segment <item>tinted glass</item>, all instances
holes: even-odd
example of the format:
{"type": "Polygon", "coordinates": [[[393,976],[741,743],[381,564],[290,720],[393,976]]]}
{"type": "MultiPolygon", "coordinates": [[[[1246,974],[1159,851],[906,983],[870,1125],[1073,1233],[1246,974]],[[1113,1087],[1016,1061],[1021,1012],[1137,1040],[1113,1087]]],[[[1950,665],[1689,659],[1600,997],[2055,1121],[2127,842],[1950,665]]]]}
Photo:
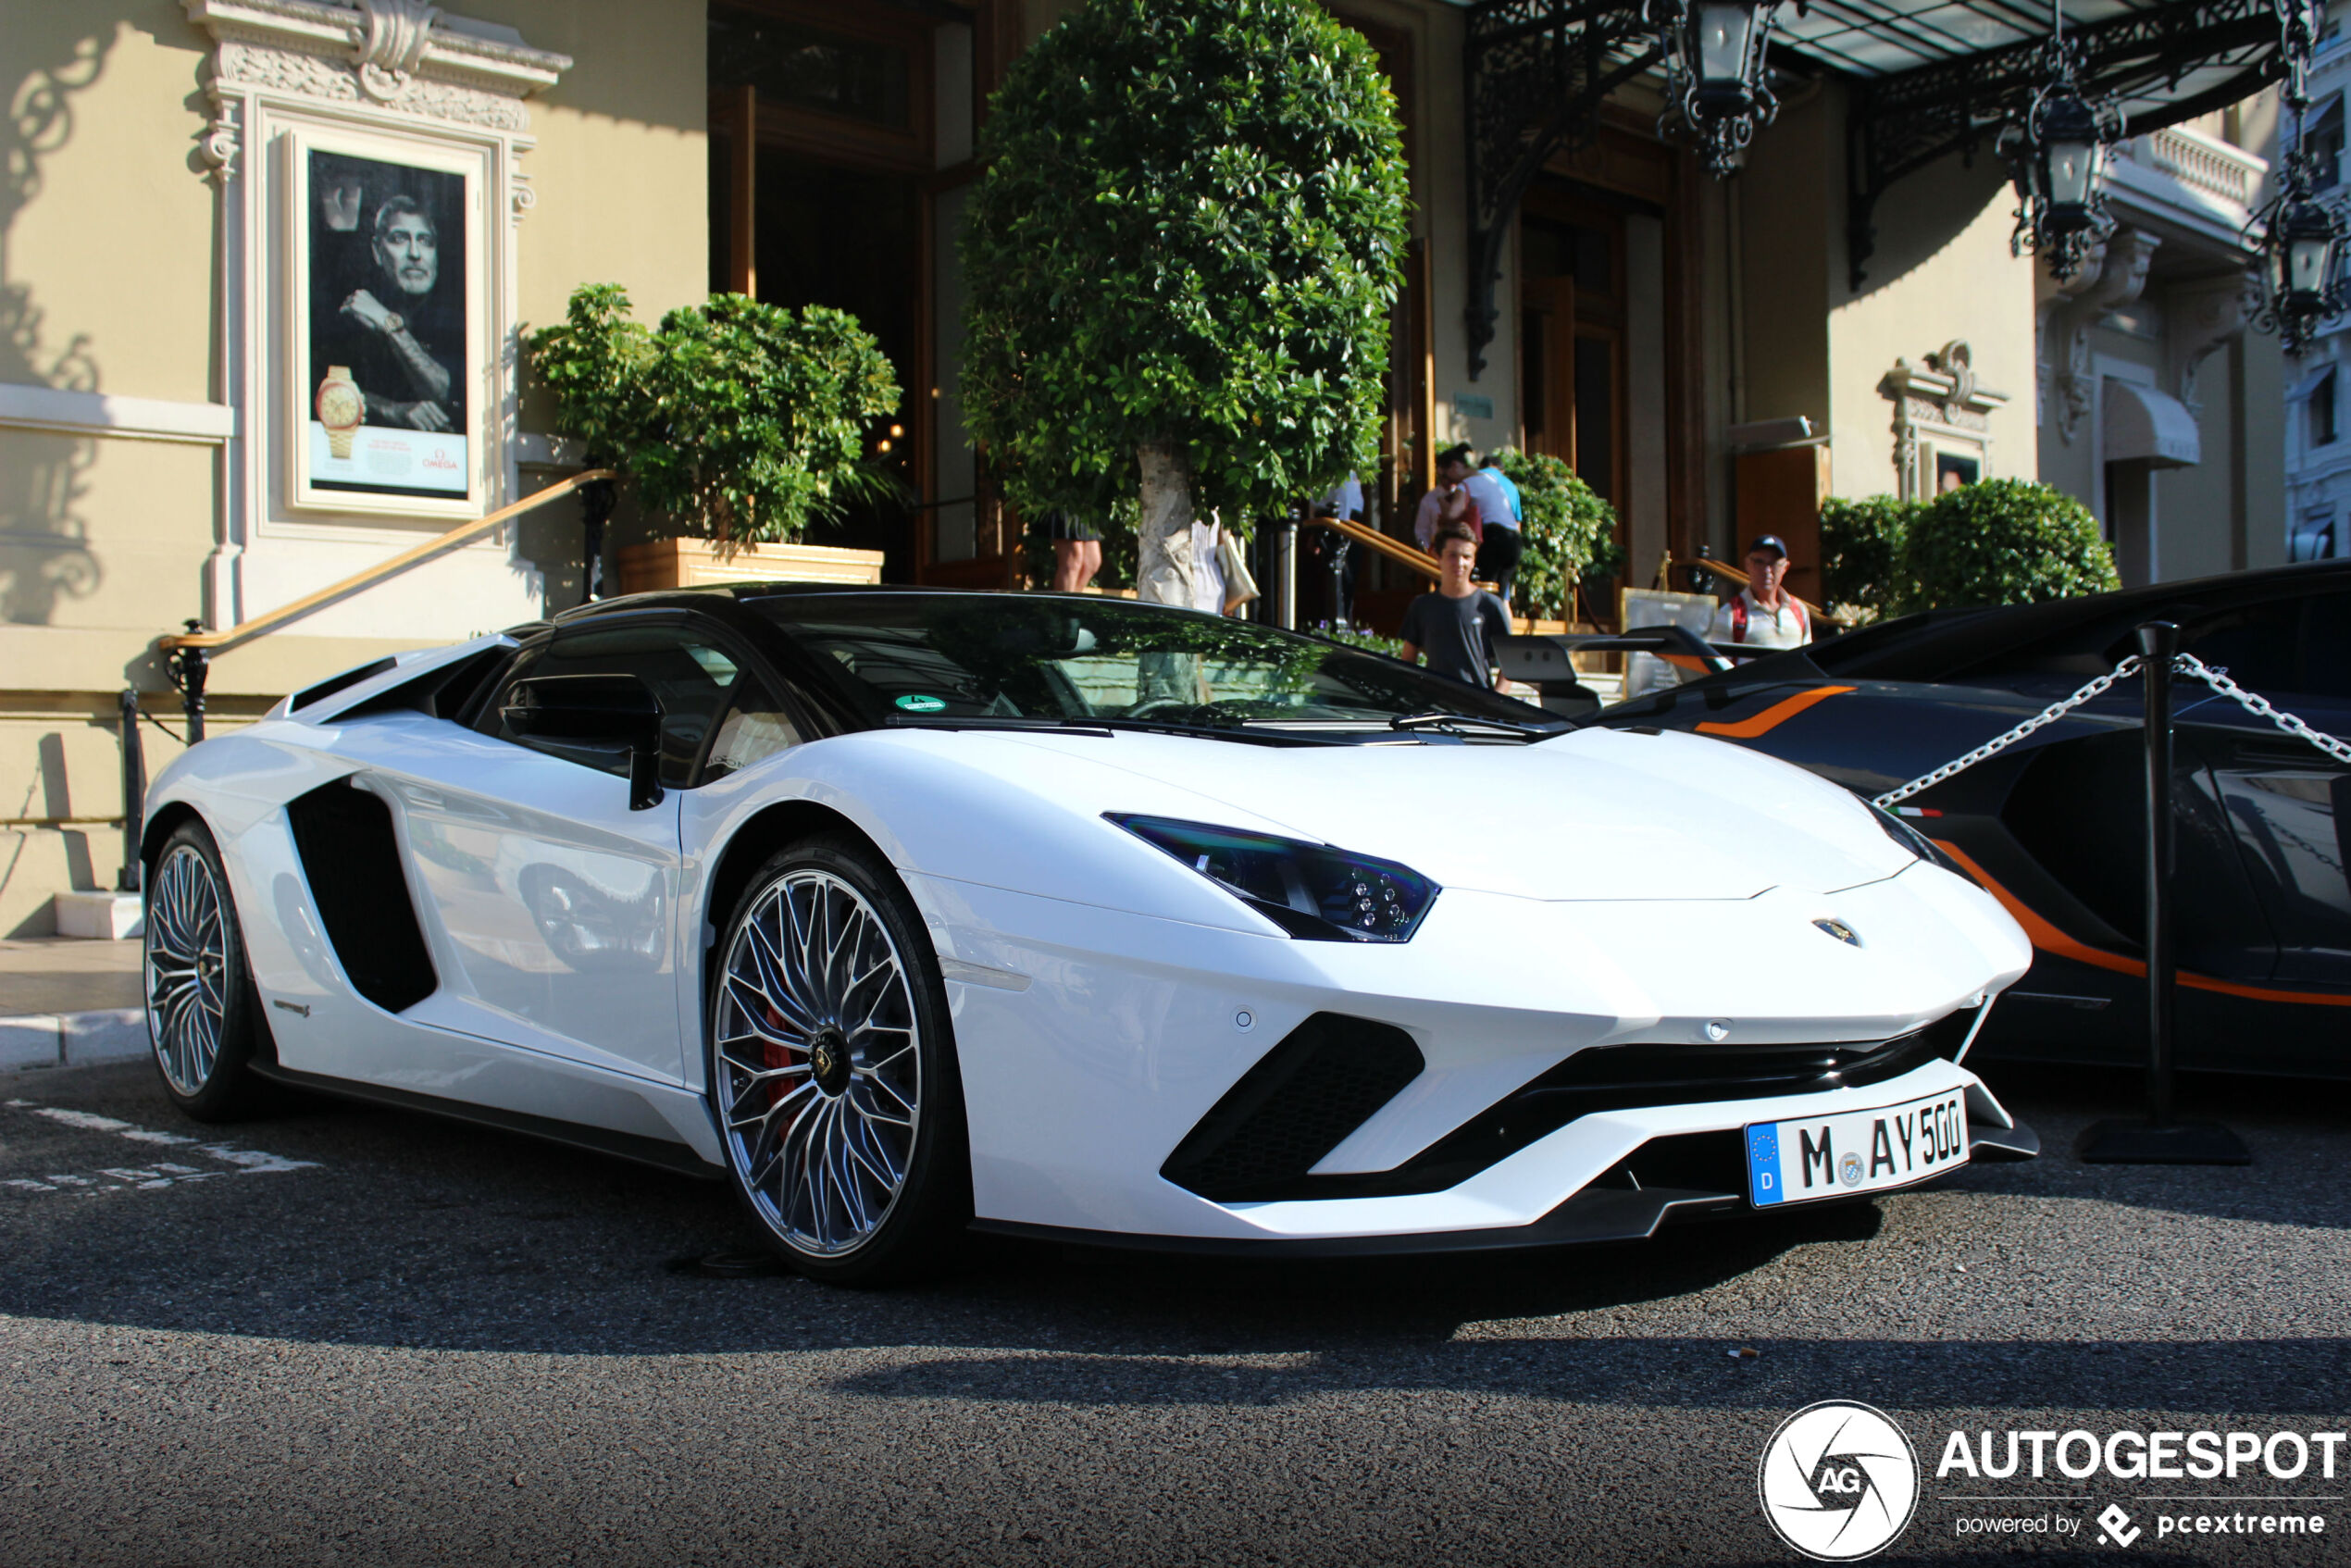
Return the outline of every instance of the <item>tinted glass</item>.
{"type": "Polygon", "coordinates": [[[1241,621],[1116,599],[1078,601],[1038,596],[814,595],[753,602],[794,639],[837,668],[874,717],[914,722],[977,717],[1007,722],[1134,719],[1215,730],[1333,727],[1384,730],[1392,716],[1433,711],[1497,718],[1511,724],[1548,726],[1558,722],[1534,707],[1380,656],[1241,621]]]}
{"type": "Polygon", "coordinates": [[[802,739],[793,719],[755,678],[745,677],[714,738],[701,775],[703,781],[718,778],[800,743],[802,739]]]}
{"type": "Polygon", "coordinates": [[[483,728],[503,738],[626,777],[627,759],[606,748],[569,747],[512,734],[497,711],[509,703],[514,684],[521,678],[569,675],[628,674],[640,678],[652,689],[663,710],[662,782],[668,788],[686,788],[709,728],[723,707],[740,672],[733,659],[708,641],[676,626],[591,627],[561,633],[536,659],[523,661],[507,679],[495,705],[483,717],[483,728]]]}

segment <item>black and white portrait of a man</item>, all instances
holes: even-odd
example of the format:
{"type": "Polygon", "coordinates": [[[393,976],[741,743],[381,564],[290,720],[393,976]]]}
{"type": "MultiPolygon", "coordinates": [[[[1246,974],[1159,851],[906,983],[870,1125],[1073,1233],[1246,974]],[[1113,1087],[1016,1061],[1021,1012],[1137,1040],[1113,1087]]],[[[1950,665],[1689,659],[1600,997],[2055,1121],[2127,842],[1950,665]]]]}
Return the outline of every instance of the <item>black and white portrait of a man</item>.
{"type": "Polygon", "coordinates": [[[314,149],[308,152],[310,371],[314,415],[330,444],[313,449],[312,483],[330,488],[442,494],[466,492],[470,470],[464,445],[467,436],[468,352],[464,176],[314,149]]]}

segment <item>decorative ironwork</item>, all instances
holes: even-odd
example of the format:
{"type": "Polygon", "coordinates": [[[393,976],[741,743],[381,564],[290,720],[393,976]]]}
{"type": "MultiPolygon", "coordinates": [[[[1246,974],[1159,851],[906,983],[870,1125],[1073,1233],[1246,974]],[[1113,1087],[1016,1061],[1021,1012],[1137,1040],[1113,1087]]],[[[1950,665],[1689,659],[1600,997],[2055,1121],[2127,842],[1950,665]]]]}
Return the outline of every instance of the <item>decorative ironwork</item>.
{"type": "MultiPolygon", "coordinates": [[[[2046,39],[2036,38],[1853,84],[1848,109],[1848,258],[1851,284],[1857,291],[1867,279],[1866,261],[1874,249],[1874,205],[1896,181],[1953,153],[1972,154],[2008,123],[2025,119],[2047,81],[2046,39]]],[[[2307,19],[2296,22],[2293,13],[2307,10],[2308,0],[2181,0],[2070,29],[2077,87],[2084,99],[2119,101],[2175,87],[2191,70],[2234,66],[2227,79],[2204,91],[2133,113],[2132,130],[2144,135],[2240,101],[2287,75],[2293,51],[2312,35],[2307,19]]]]}
{"type": "Polygon", "coordinates": [[[2047,81],[2024,116],[2002,129],[1996,149],[2010,163],[2018,204],[2010,254],[2021,256],[2028,248],[2041,257],[2059,282],[2070,280],[2115,227],[2101,189],[2104,148],[2124,135],[2124,118],[2110,100],[2087,100],[2077,86],[2079,45],[2063,36],[2061,5],[2055,8],[2057,24],[2046,52],[2047,81]]]}
{"type": "Polygon", "coordinates": [[[1464,51],[1465,94],[1469,118],[1470,295],[1466,310],[1470,379],[1474,382],[1486,366],[1485,349],[1494,337],[1502,249],[1519,202],[1531,180],[1553,153],[1592,131],[1600,105],[1614,89],[1660,66],[1664,56],[1656,26],[1636,0],[1486,0],[1469,13],[1464,51]]]}

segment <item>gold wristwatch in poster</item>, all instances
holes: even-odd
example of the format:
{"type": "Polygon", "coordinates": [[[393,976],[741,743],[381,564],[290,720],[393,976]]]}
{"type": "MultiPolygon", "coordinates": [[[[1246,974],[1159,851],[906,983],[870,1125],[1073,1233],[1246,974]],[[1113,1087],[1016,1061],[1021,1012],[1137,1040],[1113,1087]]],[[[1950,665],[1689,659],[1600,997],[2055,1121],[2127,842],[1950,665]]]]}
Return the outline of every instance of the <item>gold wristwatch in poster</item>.
{"type": "Polygon", "coordinates": [[[318,419],[327,431],[331,455],[339,460],[350,457],[355,431],[364,422],[365,402],[346,366],[330,366],[316,394],[316,407],[318,419]]]}

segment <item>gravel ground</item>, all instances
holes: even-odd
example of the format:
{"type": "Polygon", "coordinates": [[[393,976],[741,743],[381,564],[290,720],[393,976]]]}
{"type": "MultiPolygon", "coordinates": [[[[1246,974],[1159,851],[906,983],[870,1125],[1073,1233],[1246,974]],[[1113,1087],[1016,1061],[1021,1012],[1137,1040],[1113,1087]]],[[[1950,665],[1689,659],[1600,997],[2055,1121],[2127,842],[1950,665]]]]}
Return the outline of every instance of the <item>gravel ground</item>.
{"type": "Polygon", "coordinates": [[[943,1285],[860,1296],[782,1277],[704,1278],[676,1262],[754,1242],[722,1188],[407,1114],[314,1102],[226,1130],[179,1121],[143,1064],[0,1077],[0,1564],[493,1563],[1522,1564],[1792,1562],[1759,1512],[1755,1465],[1775,1425],[1816,1399],[1866,1400],[1896,1416],[1929,1467],[1916,1519],[1883,1560],[2317,1562],[2346,1559],[2351,1479],[2187,1483],[1937,1480],[1934,1465],[1955,1428],[2344,1430],[2351,1397],[2344,1295],[2351,1276],[2351,1096],[2308,1086],[2196,1087],[2192,1097],[2245,1132],[2258,1162],[2247,1170],[2085,1168],[2062,1153],[2088,1116],[2128,1103],[2124,1078],[1996,1076],[2057,1156],[1967,1169],[1938,1187],[1850,1208],[1673,1230],[1649,1243],[1529,1256],[1303,1265],[1213,1263],[991,1243],[943,1285]],[[2324,1537],[2157,1537],[2153,1489],[2220,1498],[2211,1512],[2324,1513],[2324,1537]],[[1955,1534],[1961,1516],[2043,1518],[2079,1528],[1991,1545],[1955,1534]],[[2130,1551],[2098,1542],[2094,1516],[2118,1501],[2147,1530],[2130,1551]],[[91,1114],[199,1141],[144,1142],[91,1114]]]}

